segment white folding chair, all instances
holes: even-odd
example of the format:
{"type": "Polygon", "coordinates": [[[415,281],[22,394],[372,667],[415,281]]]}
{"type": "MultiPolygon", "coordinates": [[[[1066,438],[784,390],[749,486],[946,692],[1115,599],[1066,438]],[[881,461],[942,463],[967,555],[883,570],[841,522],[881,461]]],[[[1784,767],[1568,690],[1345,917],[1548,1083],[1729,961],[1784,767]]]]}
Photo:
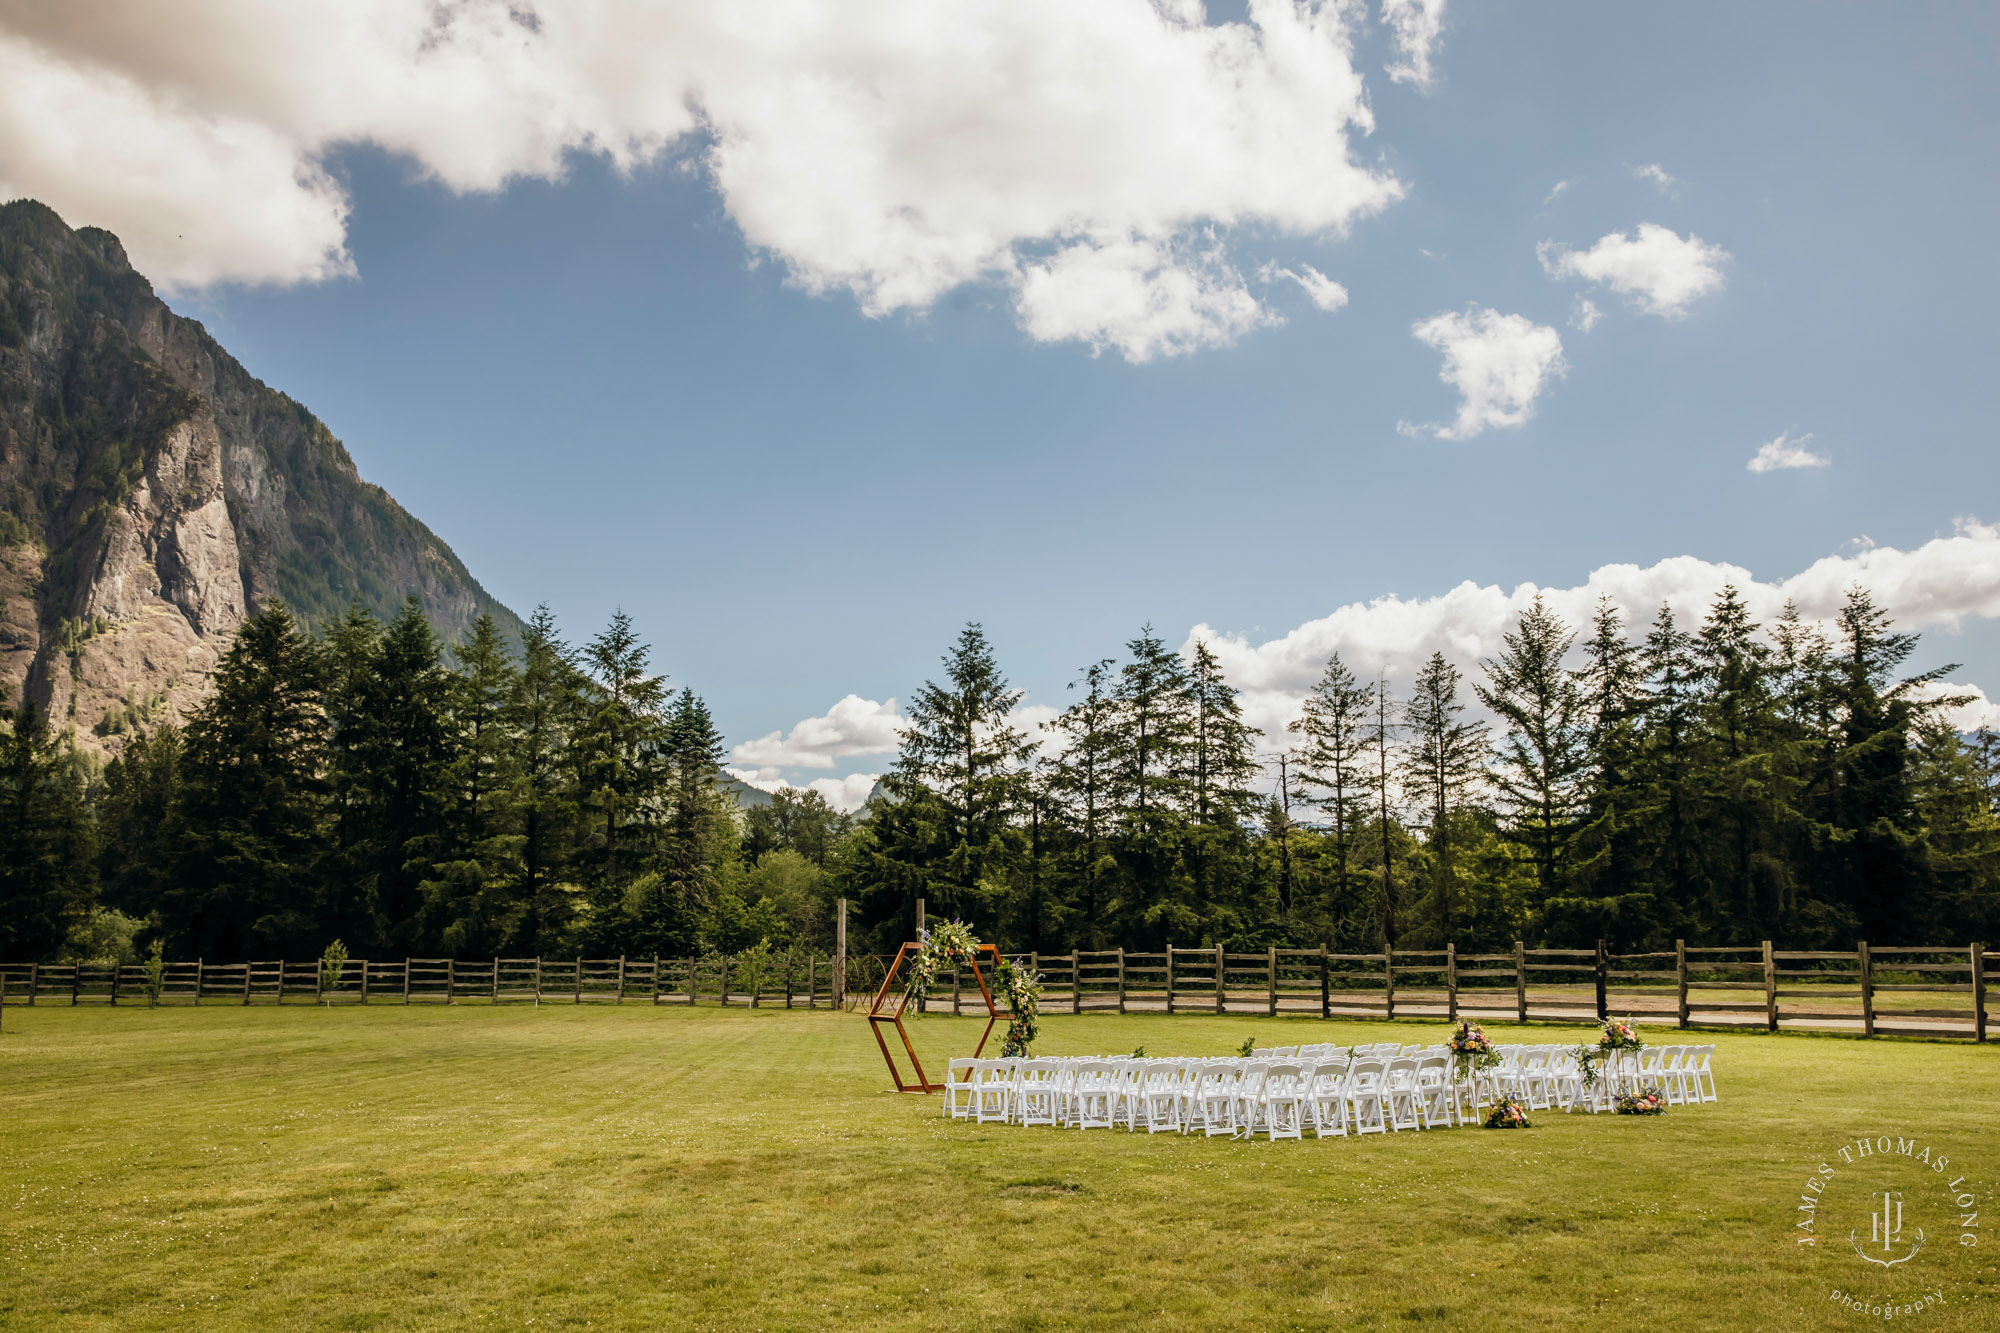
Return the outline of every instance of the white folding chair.
{"type": "Polygon", "coordinates": [[[1344,1136],[1348,1133],[1347,1100],[1347,1079],[1349,1064],[1343,1060],[1322,1060],[1310,1070],[1307,1079],[1308,1094],[1306,1108],[1315,1137],[1344,1136]]]}
{"type": "Polygon", "coordinates": [[[973,1100],[976,1085],[975,1071],[980,1062],[971,1058],[954,1058],[949,1061],[944,1089],[945,1095],[941,1110],[944,1117],[954,1120],[969,1119],[974,1113],[973,1100]]]}
{"type": "Polygon", "coordinates": [[[1309,1087],[1304,1066],[1295,1062],[1278,1062],[1264,1071],[1258,1099],[1261,1122],[1268,1141],[1303,1138],[1309,1087]]]}
{"type": "Polygon", "coordinates": [[[1345,1089],[1348,1111],[1348,1120],[1357,1136],[1373,1133],[1387,1133],[1389,1128],[1386,1112],[1387,1091],[1385,1077],[1387,1061],[1375,1056],[1357,1060],[1350,1066],[1345,1089]]]}
{"type": "Polygon", "coordinates": [[[974,1072],[973,1113],[977,1123],[1009,1123],[1014,1113],[1014,1082],[1016,1060],[997,1058],[978,1062],[974,1072]]]}
{"type": "Polygon", "coordinates": [[[1062,1119],[1061,1066],[1053,1060],[1034,1060],[1022,1064],[1016,1072],[1015,1095],[1016,1116],[1023,1126],[1058,1126],[1062,1119]]]}
{"type": "Polygon", "coordinates": [[[1109,1128],[1113,1126],[1113,1107],[1117,1080],[1113,1065],[1108,1062],[1088,1062],[1078,1066],[1075,1071],[1070,1104],[1070,1125],[1078,1129],[1109,1128]]]}

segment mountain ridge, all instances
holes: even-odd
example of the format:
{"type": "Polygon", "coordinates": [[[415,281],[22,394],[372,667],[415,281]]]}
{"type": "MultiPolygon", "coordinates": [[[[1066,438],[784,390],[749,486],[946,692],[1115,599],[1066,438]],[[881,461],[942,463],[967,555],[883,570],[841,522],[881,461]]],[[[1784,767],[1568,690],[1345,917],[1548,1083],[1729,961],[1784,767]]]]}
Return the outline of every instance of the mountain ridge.
{"type": "Polygon", "coordinates": [[[108,750],[131,728],[180,712],[205,693],[207,675],[245,617],[282,598],[309,626],[323,624],[355,604],[385,619],[415,594],[440,634],[455,638],[484,612],[518,641],[522,621],[483,588],[451,549],[380,487],[364,480],[340,440],[302,404],[255,378],[196,321],[174,313],[131,266],[116,236],[96,228],[71,229],[45,204],[19,199],[0,205],[0,686],[40,702],[89,749],[108,750]]]}

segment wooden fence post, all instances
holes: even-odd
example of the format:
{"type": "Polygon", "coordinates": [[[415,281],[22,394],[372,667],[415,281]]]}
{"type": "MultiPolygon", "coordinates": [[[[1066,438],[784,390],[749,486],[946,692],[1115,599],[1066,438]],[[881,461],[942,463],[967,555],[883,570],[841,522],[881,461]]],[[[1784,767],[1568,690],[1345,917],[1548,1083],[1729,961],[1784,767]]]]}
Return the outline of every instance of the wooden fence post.
{"type": "Polygon", "coordinates": [[[816,957],[808,953],[808,1011],[816,1010],[816,957]]]}
{"type": "Polygon", "coordinates": [[[1215,949],[1215,1013],[1220,1014],[1225,1012],[1224,976],[1226,968],[1226,959],[1223,945],[1219,943],[1215,949]]]}
{"type": "Polygon", "coordinates": [[[1688,987],[1688,968],[1685,941],[1677,938],[1675,946],[1677,989],[1677,1026],[1681,1029],[1687,1029],[1689,1022],[1688,987]]]}
{"type": "Polygon", "coordinates": [[[729,957],[728,953],[722,953],[721,961],[720,1003],[726,1007],[728,1000],[728,977],[729,957]]]}
{"type": "Polygon", "coordinates": [[[1170,939],[1165,945],[1166,1012],[1171,1015],[1174,1011],[1174,949],[1170,939]]]}
{"type": "Polygon", "coordinates": [[[1456,1022],[1458,1011],[1458,995],[1457,960],[1454,942],[1448,942],[1446,948],[1446,982],[1448,1021],[1456,1022]]]}
{"type": "Polygon", "coordinates": [[[954,1016],[959,1016],[962,1012],[961,968],[955,964],[952,970],[952,998],[953,1002],[952,1011],[954,1016]]]}
{"type": "Polygon", "coordinates": [[[538,1008],[542,996],[543,964],[542,958],[538,955],[534,961],[533,983],[534,997],[534,1002],[538,1008]]]}
{"type": "Polygon", "coordinates": [[[1857,946],[1857,964],[1863,1023],[1863,1036],[1870,1037],[1875,1036],[1874,989],[1872,970],[1872,954],[1867,941],[1858,941],[1857,946]]]}
{"type": "Polygon", "coordinates": [[[1516,940],[1514,949],[1516,982],[1517,1022],[1524,1025],[1528,1020],[1528,1012],[1525,969],[1525,951],[1523,941],[1516,940]]]}
{"type": "MultiPolygon", "coordinates": [[[[447,1003],[454,1006],[456,1002],[455,967],[455,959],[447,958],[447,1003]]],[[[282,963],[281,965],[281,999],[282,997],[282,963]]]]}
{"type": "Polygon", "coordinates": [[[499,977],[498,966],[499,960],[496,955],[492,960],[492,970],[490,976],[490,1004],[497,1005],[499,997],[499,977]]]}
{"type": "MultiPolygon", "coordinates": [[[[406,956],[403,972],[403,1002],[406,1007],[410,1002],[410,959],[406,956]]],[[[246,986],[247,984],[247,964],[246,966],[246,986]]]]}
{"type": "MultiPolygon", "coordinates": [[[[114,1008],[117,1004],[119,993],[119,988],[123,966],[114,963],[112,970],[112,977],[110,997],[110,1003],[114,1008]]],[[[283,967],[281,963],[280,978],[280,1002],[282,1002],[283,988],[283,967]]]]}
{"type": "Polygon", "coordinates": [[[581,999],[583,972],[583,961],[580,955],[576,959],[576,968],[574,978],[574,992],[573,1003],[580,1005],[581,999]]]}
{"type": "Polygon", "coordinates": [[[1330,1019],[1330,985],[1328,947],[1323,943],[1320,950],[1319,970],[1320,978],[1321,1016],[1323,1020],[1330,1019]]]}
{"type": "Polygon", "coordinates": [[[1984,950],[1983,943],[1975,942],[1970,947],[1973,995],[1975,1042],[1986,1042],[1986,1015],[1985,1000],[1986,996],[1984,950]]]}
{"type": "Polygon", "coordinates": [[[1606,942],[1601,938],[1596,941],[1594,959],[1595,1006],[1597,1019],[1601,1022],[1608,1020],[1607,993],[1607,977],[1608,963],[1606,942]]]}
{"type": "Polygon", "coordinates": [[[625,995],[626,975],[626,956],[620,955],[618,962],[617,988],[616,1003],[622,1004],[625,995]]]}
{"type": "Polygon", "coordinates": [[[1276,1017],[1277,1011],[1277,952],[1274,946],[1267,946],[1267,990],[1268,994],[1267,1009],[1268,1016],[1276,1017]]]}
{"type": "Polygon", "coordinates": [[[1393,956],[1393,946],[1385,940],[1384,951],[1385,975],[1385,1015],[1392,1020],[1395,1016],[1395,986],[1393,956]]]}
{"type": "Polygon", "coordinates": [[[836,947],[833,967],[832,988],[833,1007],[837,1010],[843,1007],[845,995],[847,940],[847,900],[842,898],[837,901],[836,920],[836,947]]]}
{"type": "Polygon", "coordinates": [[[1081,986],[1079,960],[1080,956],[1079,952],[1073,950],[1071,955],[1072,969],[1072,1014],[1081,1014],[1081,986]]]}
{"type": "Polygon", "coordinates": [[[1764,940],[1762,945],[1768,1031],[1778,1031],[1778,1022],[1777,981],[1773,943],[1769,940],[1764,940]]]}
{"type": "Polygon", "coordinates": [[[1122,945],[1118,947],[1118,1012],[1123,1015],[1126,1011],[1126,974],[1125,951],[1122,945]]]}
{"type": "Polygon", "coordinates": [[[785,1008],[789,1011],[793,1006],[793,997],[795,973],[795,960],[792,954],[788,951],[786,955],[785,968],[785,1008]]]}
{"type": "MultiPolygon", "coordinates": [[[[204,960],[198,957],[197,962],[196,981],[194,995],[194,1003],[198,1005],[202,996],[204,973],[204,960]]],[[[36,977],[36,972],[31,970],[30,1006],[33,1005],[35,997],[34,984],[36,977]]],[[[363,1003],[366,998],[365,971],[364,967],[363,1003]]]]}
{"type": "Polygon", "coordinates": [[[694,1006],[697,1002],[696,977],[696,969],[697,959],[690,957],[687,961],[687,1001],[690,1006],[694,1006]]]}

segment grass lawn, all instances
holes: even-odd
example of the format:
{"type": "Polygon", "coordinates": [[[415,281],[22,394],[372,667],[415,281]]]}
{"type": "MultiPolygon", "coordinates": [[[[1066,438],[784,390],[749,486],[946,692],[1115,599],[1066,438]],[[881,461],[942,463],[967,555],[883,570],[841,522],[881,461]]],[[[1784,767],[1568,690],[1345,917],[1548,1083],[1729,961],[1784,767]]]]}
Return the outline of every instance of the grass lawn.
{"type": "MultiPolygon", "coordinates": [[[[1543,1114],[1529,1132],[1452,1131],[1279,1144],[942,1123],[937,1099],[892,1094],[876,1047],[858,1015],[627,1006],[7,1009],[0,1039],[0,1328],[241,1328],[1026,1329],[1561,1328],[1821,1328],[1872,1322],[1829,1301],[1835,1289],[1907,1302],[1941,1287],[1944,1303],[1913,1317],[1935,1329],[2000,1328],[2000,1225],[1961,1247],[1958,1216],[1913,1193],[1909,1225],[1929,1228],[1925,1250],[1899,1269],[1861,1264],[1846,1241],[1872,1205],[1834,1150],[1860,1135],[1911,1135],[1950,1156],[1989,1224],[2000,1153],[2000,1050],[1960,1044],[1743,1034],[1715,1036],[1720,1103],[1652,1119],[1543,1114]],[[1819,1250],[1794,1244],[1794,1206],[1813,1167],[1830,1157],[1844,1173],[1827,1195],[1819,1250]]],[[[1434,1039],[1445,1026],[1151,1015],[1045,1018],[1044,1053],[1222,1054],[1258,1041],[1434,1039]]],[[[976,1022],[935,1016],[913,1025],[928,1058],[970,1046],[976,1022]]],[[[1583,1029],[1529,1027],[1529,1040],[1574,1040],[1583,1029]]]]}

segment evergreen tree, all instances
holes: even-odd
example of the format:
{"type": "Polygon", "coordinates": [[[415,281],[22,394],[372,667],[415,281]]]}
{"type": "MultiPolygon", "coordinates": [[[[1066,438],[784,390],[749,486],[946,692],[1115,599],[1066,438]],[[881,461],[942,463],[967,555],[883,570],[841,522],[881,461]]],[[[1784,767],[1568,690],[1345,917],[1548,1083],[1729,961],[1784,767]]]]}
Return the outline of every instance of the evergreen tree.
{"type": "Polygon", "coordinates": [[[581,765],[587,807],[594,813],[599,867],[598,911],[617,903],[626,879],[643,860],[651,803],[662,777],[659,751],[666,678],[649,674],[650,648],[638,639],[629,616],[621,610],[583,652],[595,686],[585,694],[585,713],[575,739],[581,765]]]}
{"type": "Polygon", "coordinates": [[[1642,744],[1637,771],[1642,803],[1636,814],[1644,830],[1643,854],[1653,867],[1648,881],[1657,886],[1676,920],[1697,920],[1704,934],[1713,927],[1717,915],[1712,897],[1703,892],[1698,902],[1697,805],[1694,786],[1699,738],[1700,684],[1690,636],[1678,628],[1671,607],[1663,603],[1647,636],[1640,656],[1645,684],[1642,744]]]}
{"type": "Polygon", "coordinates": [[[1504,633],[1500,656],[1484,664],[1491,685],[1475,687],[1480,701],[1497,716],[1505,732],[1490,779],[1507,819],[1507,837],[1525,850],[1534,866],[1539,897],[1543,902],[1563,891],[1567,878],[1567,852],[1583,802],[1583,782],[1588,763],[1589,718],[1586,699],[1576,678],[1563,664],[1576,636],[1538,595],[1511,631],[1504,633]]]}
{"type": "Polygon", "coordinates": [[[1462,674],[1436,651],[1416,677],[1403,715],[1409,734],[1409,749],[1404,759],[1404,779],[1428,816],[1427,849],[1431,863],[1432,891],[1440,943],[1451,938],[1454,884],[1459,870],[1453,856],[1454,815],[1483,778],[1487,743],[1485,723],[1460,721],[1464,706],[1458,697],[1462,674]]]}
{"type": "Polygon", "coordinates": [[[383,633],[363,691],[365,723],[359,747],[364,774],[365,808],[368,823],[362,860],[373,871],[374,903],[380,946],[390,953],[430,952],[436,941],[418,938],[422,889],[435,862],[449,858],[443,827],[448,795],[446,779],[454,764],[448,720],[453,684],[440,659],[440,647],[418,600],[412,596],[383,633]]]}
{"type": "Polygon", "coordinates": [[[186,835],[173,886],[159,906],[169,951],[175,956],[229,959],[314,955],[325,925],[314,890],[323,848],[321,832],[325,804],[326,722],[320,699],[320,658],[282,602],[247,620],[214,673],[214,693],[189,715],[184,735],[182,817],[186,835]]]}
{"type": "Polygon", "coordinates": [[[107,906],[142,918],[151,913],[167,892],[185,834],[181,821],[181,731],[171,724],[134,736],[107,766],[97,806],[102,893],[107,906]]]}
{"type": "Polygon", "coordinates": [[[927,681],[912,699],[896,765],[887,783],[915,823],[916,844],[905,849],[939,915],[959,914],[990,905],[987,879],[1005,874],[1018,847],[1011,821],[1022,803],[1024,772],[1035,746],[1009,719],[1022,696],[1006,682],[980,625],[969,622],[944,660],[945,682],[927,681]]]}
{"type": "Polygon", "coordinates": [[[521,934],[527,906],[515,895],[521,876],[520,737],[512,725],[512,711],[522,680],[491,617],[483,613],[452,652],[458,668],[449,680],[445,751],[449,756],[440,775],[442,815],[437,859],[423,885],[429,933],[453,956],[497,955],[521,934]]]}
{"type": "Polygon", "coordinates": [[[0,735],[0,962],[37,962],[53,958],[72,930],[86,919],[95,899],[94,830],[81,779],[69,747],[52,733],[45,713],[30,700],[9,716],[0,735]]]}
{"type": "Polygon", "coordinates": [[[1372,722],[1374,691],[1360,684],[1335,652],[1304,703],[1302,715],[1288,728],[1303,739],[1297,765],[1300,787],[1307,793],[1318,792],[1315,802],[1330,820],[1330,849],[1334,865],[1326,906],[1329,921],[1338,919],[1353,909],[1356,837],[1368,818],[1377,780],[1375,761],[1379,740],[1372,722]]]}
{"type": "Polygon", "coordinates": [[[1114,699],[1111,794],[1118,811],[1118,856],[1132,887],[1132,901],[1116,904],[1109,914],[1126,938],[1141,938],[1186,937],[1203,929],[1198,917],[1175,911],[1171,896],[1181,854],[1182,810],[1186,808],[1186,777],[1194,711],[1186,665],[1147,624],[1127,646],[1131,659],[1122,666],[1114,699]]]}
{"type": "Polygon", "coordinates": [[[633,941],[634,952],[677,953],[691,950],[698,921],[723,888],[719,870],[735,851],[731,799],[721,790],[723,743],[705,703],[689,689],[682,689],[669,710],[662,747],[667,809],[661,836],[662,850],[658,892],[640,915],[643,925],[633,941]]]}
{"type": "MultiPolygon", "coordinates": [[[[1076,701],[1045,727],[1056,735],[1059,750],[1048,766],[1046,780],[1047,807],[1072,835],[1058,843],[1056,828],[1043,828],[1040,805],[1031,808],[1030,833],[1037,858],[1045,844],[1058,844],[1057,870],[1067,888],[1071,918],[1100,932],[1106,927],[1100,910],[1119,871],[1110,844],[1111,824],[1116,811],[1114,788],[1118,761],[1119,721],[1113,682],[1114,660],[1105,658],[1087,667],[1080,681],[1072,681],[1068,689],[1081,692],[1076,701]]],[[[1038,925],[1048,913],[1037,903],[1032,918],[1038,925]]]]}
{"type": "Polygon", "coordinates": [[[580,764],[573,753],[573,739],[584,722],[583,678],[571,649],[561,638],[547,605],[539,606],[525,629],[521,675],[504,721],[515,740],[515,764],[521,837],[518,880],[511,895],[522,917],[510,947],[540,953],[565,948],[579,905],[568,875],[580,841],[584,789],[580,764]]]}
{"type": "Polygon", "coordinates": [[[1253,745],[1260,731],[1243,723],[1237,692],[1223,677],[1220,662],[1206,643],[1198,641],[1187,671],[1187,735],[1181,774],[1189,823],[1186,847],[1196,917],[1204,922],[1212,939],[1245,931],[1248,905],[1238,899],[1251,880],[1253,863],[1245,824],[1259,803],[1248,785],[1258,771],[1253,745]]]}

